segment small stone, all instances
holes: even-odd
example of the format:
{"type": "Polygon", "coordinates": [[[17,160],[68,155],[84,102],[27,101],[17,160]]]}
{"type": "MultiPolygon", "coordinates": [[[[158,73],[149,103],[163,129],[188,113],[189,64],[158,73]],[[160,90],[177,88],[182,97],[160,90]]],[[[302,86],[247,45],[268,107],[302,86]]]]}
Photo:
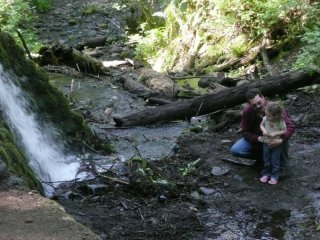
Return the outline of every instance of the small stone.
{"type": "Polygon", "coordinates": [[[313,185],[312,189],[315,190],[320,190],[320,184],[318,183],[317,183],[313,185]]]}
{"type": "Polygon", "coordinates": [[[211,174],[215,176],[221,176],[228,173],[230,171],[228,167],[222,166],[223,167],[216,166],[212,168],[211,174]]]}
{"type": "Polygon", "coordinates": [[[233,178],[234,179],[237,181],[242,182],[243,181],[243,177],[239,175],[234,175],[233,178]]]}
{"type": "Polygon", "coordinates": [[[113,108],[106,108],[104,112],[104,113],[106,117],[106,118],[110,118],[111,117],[113,112],[113,108]]]}
{"type": "Polygon", "coordinates": [[[158,201],[162,203],[166,201],[167,199],[167,197],[163,195],[161,195],[158,197],[158,201]]]}
{"type": "Polygon", "coordinates": [[[191,193],[190,196],[194,199],[199,200],[200,198],[200,193],[199,195],[198,191],[195,191],[191,193]]]}
{"type": "Polygon", "coordinates": [[[200,189],[200,193],[201,192],[206,195],[209,195],[215,192],[215,189],[203,187],[200,187],[199,191],[200,189]]]}

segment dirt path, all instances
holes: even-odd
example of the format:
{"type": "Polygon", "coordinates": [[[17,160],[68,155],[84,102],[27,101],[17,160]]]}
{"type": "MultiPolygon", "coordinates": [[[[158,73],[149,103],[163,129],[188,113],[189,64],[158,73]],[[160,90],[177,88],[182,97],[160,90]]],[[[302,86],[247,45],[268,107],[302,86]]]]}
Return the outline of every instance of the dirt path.
{"type": "Polygon", "coordinates": [[[88,240],[101,239],[90,230],[74,220],[74,218],[69,215],[54,201],[44,198],[36,193],[14,190],[0,191],[0,214],[1,218],[0,223],[0,240],[49,240],[75,240],[86,239],[88,240]]]}

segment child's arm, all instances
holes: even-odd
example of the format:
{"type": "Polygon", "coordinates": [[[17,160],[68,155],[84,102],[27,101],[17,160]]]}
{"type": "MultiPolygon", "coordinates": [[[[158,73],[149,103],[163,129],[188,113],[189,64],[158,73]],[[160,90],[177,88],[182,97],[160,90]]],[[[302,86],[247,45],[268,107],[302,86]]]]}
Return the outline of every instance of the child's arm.
{"type": "Polygon", "coordinates": [[[280,130],[282,131],[278,131],[270,133],[269,134],[270,137],[279,137],[285,133],[287,131],[285,130],[280,130]]]}
{"type": "Polygon", "coordinates": [[[284,121],[281,121],[280,124],[280,129],[281,129],[280,131],[276,131],[271,133],[270,134],[271,137],[279,137],[285,133],[286,133],[287,130],[286,125],[284,121]]]}
{"type": "Polygon", "coordinates": [[[264,126],[265,126],[265,117],[264,117],[260,125],[260,128],[263,134],[263,135],[267,135],[268,133],[264,126]]]}

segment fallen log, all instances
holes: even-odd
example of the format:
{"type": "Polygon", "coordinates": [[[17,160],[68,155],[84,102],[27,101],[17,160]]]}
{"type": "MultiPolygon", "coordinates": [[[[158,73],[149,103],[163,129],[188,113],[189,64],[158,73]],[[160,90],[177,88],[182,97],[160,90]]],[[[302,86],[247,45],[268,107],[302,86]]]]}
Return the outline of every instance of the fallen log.
{"type": "Polygon", "coordinates": [[[87,39],[82,43],[81,43],[78,45],[76,47],[77,50],[81,51],[85,49],[85,47],[91,48],[95,48],[100,46],[104,46],[106,41],[106,37],[103,37],[99,36],[101,37],[96,37],[87,39]]]}
{"type": "Polygon", "coordinates": [[[239,86],[223,90],[215,94],[206,95],[194,98],[194,99],[171,103],[154,108],[147,109],[122,116],[117,115],[113,117],[117,127],[124,126],[129,126],[153,124],[158,122],[188,119],[196,115],[203,115],[220,109],[233,107],[246,101],[245,96],[246,91],[251,88],[259,88],[265,96],[271,96],[277,94],[282,94],[294,89],[314,84],[320,82],[320,74],[315,71],[312,75],[305,72],[298,72],[294,71],[281,74],[277,76],[272,76],[261,80],[257,80],[252,83],[239,86]]]}
{"type": "Polygon", "coordinates": [[[122,84],[123,88],[132,93],[142,96],[149,96],[153,94],[154,96],[155,92],[149,88],[145,87],[145,86],[128,75],[125,76],[121,76],[119,79],[120,83],[122,84]]]}
{"type": "Polygon", "coordinates": [[[48,47],[49,46],[42,47],[39,51],[40,56],[39,63],[42,66],[50,65],[59,66],[63,66],[65,65],[74,68],[80,72],[87,74],[93,74],[95,75],[104,74],[108,72],[106,67],[103,66],[102,62],[98,61],[95,59],[84,55],[80,52],[68,46],[60,44],[58,44],[48,47]]]}

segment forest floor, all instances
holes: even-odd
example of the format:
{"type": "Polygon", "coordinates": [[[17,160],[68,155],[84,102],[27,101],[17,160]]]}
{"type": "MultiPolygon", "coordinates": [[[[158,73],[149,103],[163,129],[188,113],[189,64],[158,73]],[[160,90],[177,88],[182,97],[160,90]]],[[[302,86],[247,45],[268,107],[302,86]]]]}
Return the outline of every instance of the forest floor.
{"type": "MultiPolygon", "coordinates": [[[[316,181],[320,168],[318,157],[320,152],[319,143],[319,99],[299,91],[291,93],[289,100],[285,101],[288,111],[296,126],[296,132],[290,142],[290,167],[281,173],[279,184],[275,186],[270,186],[259,182],[261,164],[257,163],[252,166],[237,165],[232,163],[221,161],[222,158],[231,157],[229,151],[231,144],[239,138],[238,127],[238,122],[228,126],[218,132],[213,132],[209,129],[199,133],[189,132],[183,135],[178,141],[179,147],[174,156],[160,161],[153,161],[148,167],[153,172],[153,176],[160,176],[173,184],[153,185],[146,182],[127,186],[106,181],[102,182],[107,186],[101,194],[89,192],[84,196],[77,195],[73,200],[60,198],[60,202],[70,214],[97,233],[104,239],[249,239],[320,239],[320,235],[316,228],[319,218],[319,209],[318,200],[320,196],[320,184],[316,181]],[[220,168],[220,173],[213,175],[212,170],[220,168]],[[193,167],[191,163],[197,159],[202,159],[193,167]]],[[[80,183],[74,189],[83,188],[85,184],[80,183]]],[[[129,170],[128,177],[134,179],[129,170]]],[[[86,184],[98,184],[94,181],[86,184]]]]}
{"type": "MultiPolygon", "coordinates": [[[[320,121],[320,110],[319,99],[316,95],[308,94],[301,90],[296,90],[285,96],[281,96],[287,110],[296,127],[296,132],[290,141],[290,161],[289,168],[281,174],[279,184],[275,186],[261,184],[258,180],[261,163],[250,166],[238,165],[220,160],[230,156],[229,148],[240,136],[238,130],[239,122],[237,121],[217,131],[206,130],[198,132],[188,131],[179,138],[174,156],[145,164],[143,169],[149,173],[143,183],[126,185],[107,181],[80,183],[73,188],[82,189],[82,194],[70,194],[68,198],[57,197],[58,201],[70,215],[104,239],[195,239],[200,240],[219,239],[223,240],[234,239],[320,239],[320,234],[316,229],[320,219],[319,211],[320,185],[317,181],[320,169],[319,153],[320,121]],[[85,186],[103,184],[103,192],[93,192],[85,186]],[[150,183],[150,176],[168,180],[157,185],[150,183]],[[218,174],[211,174],[216,169],[220,170],[218,174]]],[[[64,218],[58,214],[50,220],[50,213],[45,211],[37,213],[32,207],[41,198],[33,199],[34,195],[26,193],[22,195],[13,192],[14,197],[7,196],[5,202],[10,199],[13,208],[9,213],[0,205],[0,239],[94,239],[94,235],[82,235],[80,229],[84,226],[78,225],[79,229],[71,228],[63,221],[56,220],[64,218]],[[64,235],[48,238],[43,237],[32,225],[41,229],[49,229],[53,226],[57,227],[56,231],[64,235]],[[15,208],[22,201],[26,208],[15,208]],[[67,234],[74,232],[72,237],[67,234]],[[21,212],[27,213],[22,217],[21,212]]],[[[81,17],[78,4],[82,1],[54,1],[53,10],[43,15],[42,22],[38,21],[39,33],[44,40],[48,40],[53,31],[57,31],[57,37],[64,38],[71,34],[66,28],[76,34],[87,34],[83,39],[97,34],[95,25],[99,20],[92,17],[87,21],[83,20],[83,25],[88,24],[81,32],[73,29],[71,24],[65,24],[81,17]]],[[[131,180],[136,180],[136,174],[142,165],[128,169],[127,177],[131,180]]],[[[108,22],[114,25],[115,21],[110,14],[108,22]]],[[[110,1],[95,1],[101,5],[110,1]]]]}

